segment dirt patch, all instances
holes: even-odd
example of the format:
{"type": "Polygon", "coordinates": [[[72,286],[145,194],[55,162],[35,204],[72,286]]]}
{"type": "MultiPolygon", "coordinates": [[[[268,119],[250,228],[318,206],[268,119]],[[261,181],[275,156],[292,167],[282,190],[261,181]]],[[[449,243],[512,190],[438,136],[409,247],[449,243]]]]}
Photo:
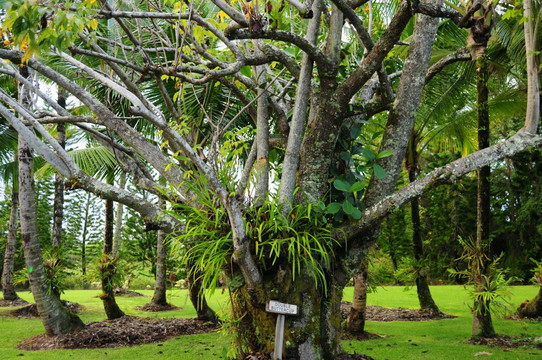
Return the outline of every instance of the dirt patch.
{"type": "Polygon", "coordinates": [[[10,300],[0,299],[0,307],[12,307],[25,306],[29,304],[28,302],[20,298],[15,300],[10,300]]]}
{"type": "MultiPolygon", "coordinates": [[[[3,314],[5,316],[21,318],[39,318],[38,310],[36,304],[30,304],[17,309],[8,311],[3,314]]],[[[71,312],[76,314],[81,312],[84,307],[78,303],[61,300],[61,303],[71,312]]]]}
{"type": "MultiPolygon", "coordinates": [[[[371,321],[380,321],[384,322],[391,321],[424,321],[455,318],[456,316],[439,313],[428,312],[417,309],[388,308],[377,306],[368,306],[366,312],[366,320],[371,321]]],[[[341,312],[343,319],[347,318],[350,312],[351,307],[351,303],[346,301],[341,303],[341,312]]]]}
{"type": "Polygon", "coordinates": [[[122,347],[164,341],[175,336],[205,333],[215,330],[218,326],[194,319],[183,319],[179,318],[169,319],[156,319],[139,317],[125,316],[118,319],[89,323],[83,328],[66,334],[51,336],[44,334],[23,341],[18,348],[24,350],[76,349],[85,348],[105,348],[122,347]]]}
{"type": "Polygon", "coordinates": [[[140,311],[151,312],[160,312],[167,311],[182,310],[182,308],[169,304],[163,305],[159,305],[151,303],[148,303],[143,306],[136,306],[135,309],[140,311]]]}
{"type": "Polygon", "coordinates": [[[525,337],[519,336],[513,337],[506,335],[497,335],[493,337],[482,337],[474,339],[467,341],[468,343],[478,345],[485,345],[491,347],[497,347],[503,349],[508,349],[522,347],[529,347],[536,348],[542,351],[542,337],[525,337]]]}
{"type": "Polygon", "coordinates": [[[511,320],[527,321],[540,322],[542,321],[542,316],[531,318],[533,317],[522,317],[520,316],[516,313],[513,314],[505,317],[505,318],[511,320]]]}

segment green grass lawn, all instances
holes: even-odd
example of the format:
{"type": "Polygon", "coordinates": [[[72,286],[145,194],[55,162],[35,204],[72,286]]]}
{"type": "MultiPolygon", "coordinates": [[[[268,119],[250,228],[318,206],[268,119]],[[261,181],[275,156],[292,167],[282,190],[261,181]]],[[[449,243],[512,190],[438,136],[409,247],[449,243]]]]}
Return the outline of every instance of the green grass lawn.
{"type": "MultiPolygon", "coordinates": [[[[381,338],[365,341],[343,341],[343,347],[349,352],[356,352],[366,354],[378,359],[463,359],[474,358],[474,354],[483,351],[492,353],[491,359],[533,359],[542,358],[542,350],[521,348],[508,350],[471,345],[464,342],[470,337],[471,323],[471,315],[468,308],[468,295],[462,286],[436,286],[431,288],[434,297],[441,310],[446,313],[458,316],[454,319],[423,322],[368,322],[366,326],[367,331],[378,334],[381,338]]],[[[60,350],[33,352],[18,350],[17,345],[23,340],[44,332],[41,320],[17,319],[0,316],[0,359],[78,359],[180,359],[223,359],[230,345],[228,337],[220,333],[176,337],[166,342],[124,348],[83,350],[60,350]]],[[[134,310],[135,306],[143,305],[149,301],[153,291],[141,290],[147,297],[118,297],[117,301],[123,310],[130,315],[158,317],[195,317],[195,312],[188,299],[186,290],[175,290],[168,292],[168,301],[183,309],[176,311],[152,314],[134,310]]],[[[417,308],[417,302],[415,288],[405,291],[403,286],[379,288],[368,296],[368,304],[389,307],[417,308]]],[[[69,290],[63,295],[63,299],[76,302],[86,307],[80,316],[84,322],[101,321],[105,318],[101,300],[95,297],[100,291],[94,290],[69,290]]],[[[536,336],[542,337],[542,323],[516,321],[494,318],[494,325],[497,332],[502,334],[536,336]]],[[[538,290],[532,286],[512,287],[513,296],[510,301],[515,306],[526,299],[532,298],[538,290]]],[[[218,311],[227,307],[226,296],[217,293],[209,299],[211,306],[218,311]]],[[[30,292],[20,292],[20,296],[29,302],[33,300],[30,292]]],[[[346,288],[344,300],[352,299],[352,288],[346,288]]],[[[9,308],[0,308],[0,315],[9,308]]]]}

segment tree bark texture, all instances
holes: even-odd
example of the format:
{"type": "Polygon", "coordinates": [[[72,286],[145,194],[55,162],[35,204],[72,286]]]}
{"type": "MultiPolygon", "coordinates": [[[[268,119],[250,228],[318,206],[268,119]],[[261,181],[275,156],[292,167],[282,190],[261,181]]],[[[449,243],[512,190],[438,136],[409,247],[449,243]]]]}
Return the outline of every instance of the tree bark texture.
{"type": "Polygon", "coordinates": [[[39,313],[47,334],[54,335],[68,332],[74,329],[84,326],[81,320],[75,315],[71,313],[61,304],[59,299],[51,292],[46,281],[46,274],[39,245],[38,230],[36,219],[36,209],[34,187],[32,174],[33,160],[32,154],[30,148],[20,136],[19,141],[19,197],[21,217],[21,227],[23,246],[28,271],[28,275],[32,291],[39,313]]]}
{"type": "Polygon", "coordinates": [[[156,276],[153,296],[151,300],[152,304],[167,306],[166,293],[166,284],[167,278],[166,274],[167,270],[166,266],[167,264],[167,251],[168,249],[166,241],[166,233],[162,230],[157,230],[157,248],[156,271],[156,276]]]}
{"type": "MultiPolygon", "coordinates": [[[[115,224],[113,236],[113,248],[112,252],[113,256],[117,256],[120,249],[121,235],[122,231],[123,215],[124,205],[121,203],[117,203],[117,207],[115,217],[115,224]]],[[[119,188],[124,189],[126,181],[126,173],[123,172],[120,177],[119,182],[119,188]]]]}
{"type": "Polygon", "coordinates": [[[116,257],[112,256],[113,240],[114,214],[113,200],[105,200],[105,222],[103,252],[103,259],[107,265],[102,265],[102,293],[100,296],[103,302],[105,312],[108,319],[111,320],[121,317],[125,315],[116,302],[114,294],[113,279],[116,269],[116,257]]]}
{"type": "MultiPolygon", "coordinates": [[[[479,51],[476,59],[477,77],[478,133],[478,144],[479,150],[489,147],[489,96],[488,89],[489,71],[488,62],[484,51],[479,51]]],[[[476,245],[478,249],[489,248],[490,236],[490,167],[485,166],[479,169],[478,174],[477,213],[477,222],[476,245]]],[[[475,300],[473,316],[472,337],[491,337],[495,335],[495,332],[492,321],[489,301],[481,301],[475,300]]],[[[484,280],[482,276],[487,269],[487,263],[482,266],[480,274],[475,274],[474,280],[477,291],[483,290],[483,286],[484,280]]]]}
{"type": "Polygon", "coordinates": [[[341,323],[342,319],[340,309],[342,294],[347,279],[344,275],[335,277],[330,273],[326,280],[327,294],[321,285],[315,286],[311,271],[302,268],[300,273],[294,279],[287,263],[282,263],[275,266],[264,273],[265,287],[251,288],[245,285],[239,288],[231,287],[234,316],[239,320],[237,335],[242,343],[243,348],[251,352],[273,352],[276,315],[265,311],[266,300],[275,300],[286,303],[298,305],[298,316],[286,316],[284,340],[285,346],[283,358],[293,357],[303,360],[322,360],[332,359],[339,355],[342,351],[340,344],[341,323]]]}
{"type": "Polygon", "coordinates": [[[351,311],[347,319],[346,327],[349,332],[355,334],[361,334],[365,333],[364,327],[365,327],[366,316],[367,300],[368,278],[368,261],[366,260],[362,262],[360,271],[354,276],[354,293],[351,311]]]}
{"type": "Polygon", "coordinates": [[[15,259],[18,224],[18,213],[19,209],[18,200],[19,193],[18,192],[18,187],[14,181],[11,198],[11,205],[9,225],[8,229],[4,259],[3,263],[2,284],[2,289],[4,300],[16,300],[20,298],[17,294],[13,285],[13,275],[15,259]]]}
{"type": "Polygon", "coordinates": [[[542,316],[542,287],[539,287],[539,292],[532,300],[523,302],[517,310],[517,314],[521,317],[534,318],[542,316]]]}

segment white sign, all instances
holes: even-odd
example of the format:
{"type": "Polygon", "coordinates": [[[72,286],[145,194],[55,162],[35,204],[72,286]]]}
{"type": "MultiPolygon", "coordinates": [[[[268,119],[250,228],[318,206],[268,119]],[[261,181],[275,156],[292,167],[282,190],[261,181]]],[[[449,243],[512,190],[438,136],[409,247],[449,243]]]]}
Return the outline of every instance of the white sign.
{"type": "Polygon", "coordinates": [[[266,307],[266,311],[280,314],[291,315],[297,315],[298,312],[297,305],[282,303],[277,301],[271,300],[267,302],[266,307]]]}

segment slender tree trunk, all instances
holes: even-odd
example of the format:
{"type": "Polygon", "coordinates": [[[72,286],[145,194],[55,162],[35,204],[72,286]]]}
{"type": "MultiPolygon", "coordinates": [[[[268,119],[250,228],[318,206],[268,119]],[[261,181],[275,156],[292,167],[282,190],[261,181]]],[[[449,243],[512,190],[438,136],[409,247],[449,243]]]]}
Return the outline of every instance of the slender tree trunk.
{"type": "MultiPolygon", "coordinates": [[[[121,234],[122,232],[123,213],[124,205],[121,203],[117,203],[117,207],[115,217],[115,224],[113,236],[113,248],[112,252],[113,256],[117,256],[120,249],[121,234]]],[[[124,189],[126,181],[126,174],[123,172],[120,177],[119,184],[119,188],[124,189]]]]}
{"type": "MultiPolygon", "coordinates": [[[[13,285],[13,275],[15,258],[18,223],[18,195],[19,197],[18,188],[18,183],[14,179],[13,184],[11,202],[10,218],[6,242],[5,254],[3,263],[2,286],[3,296],[5,300],[9,300],[11,301],[19,299],[17,294],[13,285]]],[[[17,155],[15,155],[15,161],[17,161],[17,155]]]]}
{"type": "Polygon", "coordinates": [[[368,260],[363,260],[361,267],[360,272],[354,276],[354,293],[351,311],[347,320],[347,329],[350,333],[357,334],[362,334],[366,331],[364,329],[366,318],[367,297],[368,281],[368,260]]]}
{"type": "Polygon", "coordinates": [[[100,296],[104,305],[104,309],[109,320],[119,318],[125,315],[116,302],[114,294],[113,279],[116,271],[117,257],[112,256],[113,238],[114,212],[113,201],[109,200],[105,200],[105,225],[103,251],[102,276],[102,293],[100,296]]]}
{"type": "MultiPolygon", "coordinates": [[[[476,63],[477,71],[477,91],[478,113],[478,146],[480,150],[489,147],[489,116],[488,101],[489,97],[488,92],[489,68],[485,51],[477,53],[476,63]]],[[[485,166],[478,170],[477,222],[477,230],[476,245],[478,249],[489,248],[490,224],[490,166],[485,166]]],[[[490,309],[490,302],[475,300],[473,316],[472,337],[490,337],[495,335],[495,331],[493,326],[490,309]]],[[[482,277],[486,269],[487,264],[483,265],[480,274],[475,274],[475,284],[477,291],[483,290],[484,279],[482,277]]]]}
{"type": "MultiPolygon", "coordinates": [[[[154,294],[151,300],[152,304],[165,306],[167,305],[166,294],[166,290],[167,258],[167,252],[166,233],[161,230],[157,230],[157,249],[156,272],[156,276],[154,290],[154,294]]],[[[161,198],[159,201],[161,207],[164,208],[165,204],[161,198]]]]}
{"type": "MultiPolygon", "coordinates": [[[[55,186],[54,201],[53,218],[52,241],[52,246],[57,247],[61,245],[62,239],[62,229],[64,213],[64,179],[60,174],[56,173],[55,176],[55,186]]],[[[65,149],[65,135],[66,125],[60,122],[57,126],[57,140],[61,147],[65,149]]],[[[66,107],[66,96],[63,90],[59,90],[57,103],[64,108],[66,107]]]]}
{"type": "Polygon", "coordinates": [[[82,233],[82,245],[81,258],[82,274],[86,276],[86,245],[88,233],[88,223],[90,207],[90,200],[91,194],[87,192],[87,198],[84,217],[82,233]]]}
{"type": "Polygon", "coordinates": [[[216,322],[219,320],[215,312],[209,306],[206,300],[202,287],[201,273],[195,272],[190,264],[187,264],[187,273],[189,277],[188,282],[189,291],[190,299],[193,305],[196,310],[198,319],[207,321],[216,322]]]}
{"type": "MultiPolygon", "coordinates": [[[[421,310],[433,313],[440,313],[439,309],[432,297],[428,283],[426,274],[424,268],[417,270],[416,281],[417,293],[421,310]]],[[[411,214],[413,229],[412,242],[413,240],[413,251],[415,259],[419,263],[423,261],[425,257],[423,249],[423,246],[421,230],[421,224],[418,198],[414,198],[411,202],[411,214]]],[[[416,147],[417,142],[414,134],[411,139],[407,153],[406,160],[409,178],[410,183],[416,181],[416,172],[418,164],[418,155],[416,147]]]]}

